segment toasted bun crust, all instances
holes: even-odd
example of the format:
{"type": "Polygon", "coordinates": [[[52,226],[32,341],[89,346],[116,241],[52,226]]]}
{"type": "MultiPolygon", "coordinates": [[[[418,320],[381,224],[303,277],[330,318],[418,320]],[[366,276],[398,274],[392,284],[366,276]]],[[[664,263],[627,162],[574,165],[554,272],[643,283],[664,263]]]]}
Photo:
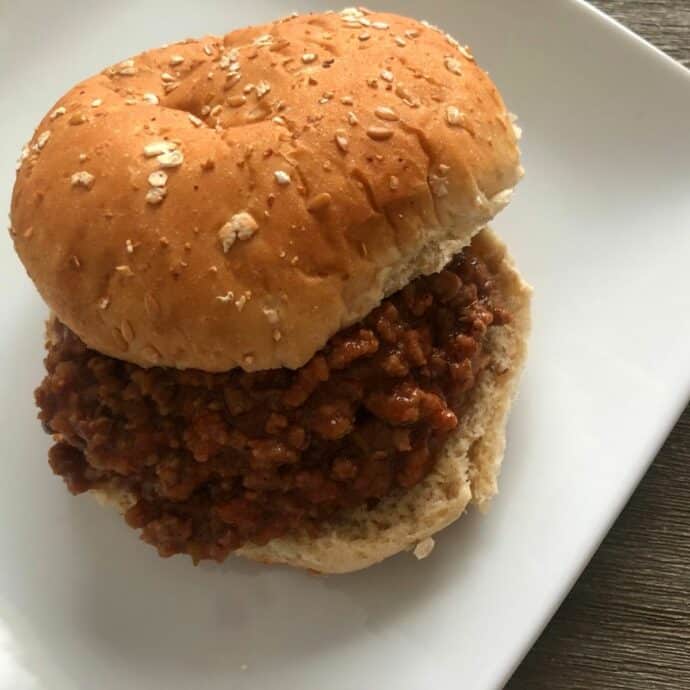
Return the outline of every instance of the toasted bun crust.
{"type": "Polygon", "coordinates": [[[515,132],[497,89],[467,51],[438,30],[407,18],[349,9],[343,12],[301,16],[148,51],[103,71],[72,88],[43,119],[22,157],[12,200],[11,219],[16,250],[47,304],[90,348],[144,366],[159,365],[219,371],[239,366],[249,370],[303,365],[334,333],[364,316],[383,299],[419,274],[436,271],[505,205],[521,174],[515,132]]]}
{"type": "MultiPolygon", "coordinates": [[[[521,279],[508,256],[503,257],[499,277],[499,288],[513,317],[512,324],[489,330],[488,353],[492,361],[478,381],[469,405],[460,420],[457,433],[448,443],[433,472],[422,482],[406,493],[392,495],[372,510],[359,509],[342,516],[337,522],[325,526],[322,534],[314,539],[305,534],[272,540],[264,546],[246,545],[237,551],[239,555],[265,563],[280,563],[324,573],[343,573],[364,568],[404,550],[415,548],[417,557],[424,557],[433,543],[428,538],[458,518],[471,502],[483,509],[497,490],[497,477],[504,452],[506,420],[525,358],[530,324],[529,308],[531,289],[521,279]]],[[[476,239],[481,240],[480,250],[484,257],[500,256],[505,248],[493,232],[485,231],[476,239]]],[[[124,512],[132,503],[132,497],[117,492],[93,491],[101,502],[113,504],[124,512]]]]}

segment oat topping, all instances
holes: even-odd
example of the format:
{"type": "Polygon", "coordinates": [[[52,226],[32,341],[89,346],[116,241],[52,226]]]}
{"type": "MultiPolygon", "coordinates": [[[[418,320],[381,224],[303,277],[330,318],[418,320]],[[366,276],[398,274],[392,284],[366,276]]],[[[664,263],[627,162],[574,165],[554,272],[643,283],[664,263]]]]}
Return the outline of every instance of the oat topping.
{"type": "Polygon", "coordinates": [[[153,345],[149,344],[142,348],[142,355],[152,362],[158,362],[161,358],[161,354],[153,345]]]}
{"type": "Polygon", "coordinates": [[[509,113],[508,116],[510,122],[513,129],[514,135],[517,140],[520,140],[522,136],[522,131],[521,127],[517,123],[517,116],[513,113],[509,113]]]}
{"type": "Polygon", "coordinates": [[[393,73],[389,70],[384,69],[380,73],[380,77],[385,81],[389,83],[393,81],[394,77],[393,73]]]}
{"type": "Polygon", "coordinates": [[[87,171],[81,171],[74,173],[71,177],[71,184],[73,187],[80,186],[88,189],[92,188],[95,180],[95,176],[87,171]]]}
{"type": "Polygon", "coordinates": [[[176,81],[176,79],[174,76],[167,72],[163,72],[161,75],[161,80],[165,83],[170,83],[176,81]]]}
{"type": "Polygon", "coordinates": [[[202,126],[203,122],[200,118],[189,112],[188,117],[189,121],[196,127],[198,127],[202,126]]]}
{"type": "Polygon", "coordinates": [[[50,114],[50,119],[53,120],[59,117],[60,117],[66,113],[66,108],[63,106],[61,106],[57,108],[50,114]]]}
{"type": "Polygon", "coordinates": [[[337,130],[335,134],[335,140],[338,147],[341,151],[346,152],[348,149],[349,142],[346,133],[342,130],[337,130]]]}
{"type": "Polygon", "coordinates": [[[361,41],[365,41],[369,39],[370,39],[371,35],[369,32],[365,31],[358,35],[358,39],[361,41]]]}
{"type": "Polygon", "coordinates": [[[385,30],[389,28],[389,26],[386,22],[380,21],[376,21],[371,23],[371,27],[380,30],[385,30]]]}
{"type": "Polygon", "coordinates": [[[164,199],[167,193],[166,187],[153,187],[148,190],[145,197],[147,202],[152,205],[156,205],[161,203],[164,199]]]}
{"type": "Polygon", "coordinates": [[[462,75],[461,67],[461,63],[456,59],[452,57],[445,57],[444,62],[446,69],[452,73],[458,75],[462,75]]]}
{"type": "Polygon", "coordinates": [[[344,96],[340,98],[340,102],[344,105],[353,105],[354,101],[353,97],[351,96],[344,96]]]}
{"type": "Polygon", "coordinates": [[[400,47],[405,47],[407,43],[405,39],[401,36],[397,35],[394,40],[396,44],[400,47]]]}
{"type": "Polygon", "coordinates": [[[131,240],[132,239],[127,239],[125,243],[126,252],[130,254],[134,253],[134,246],[131,240]]]}
{"type": "Polygon", "coordinates": [[[173,142],[163,140],[161,141],[155,142],[145,145],[143,149],[143,152],[146,158],[155,157],[167,153],[177,148],[177,145],[173,142]]]}
{"type": "Polygon", "coordinates": [[[82,124],[87,121],[87,117],[82,113],[76,113],[71,116],[69,120],[69,124],[77,126],[82,124]]]}
{"type": "Polygon", "coordinates": [[[121,67],[117,70],[117,74],[121,76],[132,76],[137,73],[137,69],[134,65],[133,60],[128,60],[122,63],[121,62],[121,67]]]}
{"type": "Polygon", "coordinates": [[[287,185],[291,182],[291,178],[289,174],[282,170],[278,170],[274,172],[275,181],[280,185],[287,185]]]}
{"type": "Polygon", "coordinates": [[[258,37],[253,41],[253,45],[260,47],[263,46],[268,46],[272,45],[273,41],[273,36],[270,34],[263,34],[258,37]]]}
{"type": "Polygon", "coordinates": [[[395,94],[402,99],[403,103],[413,108],[418,108],[421,104],[419,99],[411,95],[407,89],[404,84],[397,84],[395,88],[395,94]]]}
{"type": "Polygon", "coordinates": [[[20,170],[24,161],[30,156],[30,149],[26,144],[22,149],[22,150],[18,159],[15,167],[16,171],[20,170]]]}
{"type": "Polygon", "coordinates": [[[183,63],[185,59],[184,56],[178,55],[174,55],[170,57],[169,63],[171,66],[175,66],[179,65],[183,63]]]}
{"type": "Polygon", "coordinates": [[[148,103],[156,105],[159,104],[159,100],[157,96],[153,93],[148,92],[143,94],[143,100],[148,103]]]}
{"type": "Polygon", "coordinates": [[[224,295],[220,295],[216,296],[216,300],[220,301],[224,303],[229,303],[233,301],[234,299],[234,293],[231,291],[226,291],[228,292],[224,295]]]}
{"type": "Polygon", "coordinates": [[[160,316],[161,312],[161,308],[159,303],[153,295],[149,292],[147,292],[144,297],[144,306],[147,316],[152,320],[156,320],[160,316]]]}
{"type": "Polygon", "coordinates": [[[313,53],[308,52],[302,54],[301,59],[303,63],[308,64],[313,62],[317,59],[317,55],[313,53]]]}
{"type": "Polygon", "coordinates": [[[131,324],[128,320],[124,320],[121,322],[120,331],[122,336],[127,343],[131,343],[134,339],[135,336],[133,328],[131,324]]]}
{"type": "Polygon", "coordinates": [[[439,199],[448,195],[447,178],[442,175],[430,174],[428,180],[433,195],[439,199]]]}
{"type": "Polygon", "coordinates": [[[263,313],[266,317],[269,324],[274,325],[278,324],[280,319],[277,310],[274,308],[267,307],[263,307],[262,310],[263,313]]]}
{"type": "Polygon", "coordinates": [[[373,140],[378,141],[382,141],[390,139],[394,135],[394,131],[390,129],[382,127],[374,126],[370,126],[366,131],[367,135],[373,140]]]}
{"type": "Polygon", "coordinates": [[[96,98],[91,101],[91,107],[96,108],[102,105],[104,101],[100,98],[96,98]]]}
{"type": "Polygon", "coordinates": [[[357,125],[359,121],[355,113],[351,111],[347,113],[348,123],[352,126],[353,126],[357,125]]]}
{"type": "Polygon", "coordinates": [[[446,112],[446,119],[447,123],[451,126],[457,126],[461,125],[463,117],[461,112],[459,108],[451,105],[447,107],[446,112]]]}
{"type": "Polygon", "coordinates": [[[48,129],[39,135],[37,139],[36,143],[33,148],[38,151],[42,150],[48,141],[51,135],[51,133],[48,129]]]}
{"type": "Polygon", "coordinates": [[[245,104],[247,100],[246,96],[238,94],[231,96],[227,99],[227,104],[231,107],[239,107],[245,104]]]}
{"type": "Polygon", "coordinates": [[[399,181],[398,177],[392,175],[389,179],[389,188],[394,191],[398,189],[399,187],[399,181]]]}
{"type": "Polygon", "coordinates": [[[151,173],[148,177],[148,182],[150,186],[157,188],[165,187],[167,182],[168,176],[164,171],[156,171],[151,173]]]}
{"type": "Polygon", "coordinates": [[[271,91],[271,85],[266,81],[260,81],[256,86],[256,90],[257,98],[260,99],[271,91]]]}
{"type": "Polygon", "coordinates": [[[322,192],[314,196],[308,201],[307,206],[307,210],[312,213],[317,212],[324,209],[330,205],[332,198],[330,194],[326,192],[322,192]]]}
{"type": "Polygon", "coordinates": [[[251,291],[246,291],[245,293],[239,296],[237,300],[235,300],[235,306],[237,310],[241,312],[249,299],[251,298],[251,291]]]}
{"type": "Polygon", "coordinates": [[[413,551],[414,556],[419,560],[421,560],[429,556],[434,548],[435,543],[432,537],[428,537],[417,543],[413,551]]]}
{"type": "Polygon", "coordinates": [[[176,149],[158,155],[156,159],[162,168],[172,168],[180,166],[183,162],[184,158],[182,152],[176,149]]]}
{"type": "Polygon", "coordinates": [[[445,33],[444,36],[447,42],[452,46],[459,49],[460,45],[456,39],[448,33],[445,33]]]}
{"type": "Polygon", "coordinates": [[[353,7],[346,7],[340,11],[340,14],[343,19],[346,19],[351,21],[358,20],[365,16],[363,12],[359,8],[353,7]]]}
{"type": "Polygon", "coordinates": [[[106,310],[109,305],[111,300],[107,297],[102,297],[98,302],[98,307],[102,310],[106,310]]]}
{"type": "Polygon", "coordinates": [[[266,114],[264,109],[261,107],[257,107],[252,109],[252,110],[245,114],[245,120],[248,122],[255,122],[260,121],[264,119],[266,114]]]}
{"type": "Polygon", "coordinates": [[[379,118],[383,120],[390,121],[397,121],[399,118],[396,112],[392,108],[384,106],[380,106],[375,109],[375,115],[379,118]]]}
{"type": "Polygon", "coordinates": [[[237,240],[246,240],[252,237],[258,231],[258,224],[254,217],[247,211],[242,211],[232,216],[230,220],[222,226],[218,233],[218,236],[224,252],[227,252],[237,240]]]}
{"type": "Polygon", "coordinates": [[[463,46],[457,43],[457,49],[466,59],[470,61],[474,61],[474,57],[470,50],[469,46],[463,46]]]}
{"type": "Polygon", "coordinates": [[[134,274],[129,265],[119,265],[115,267],[116,271],[126,277],[130,277],[134,275],[134,274]]]}

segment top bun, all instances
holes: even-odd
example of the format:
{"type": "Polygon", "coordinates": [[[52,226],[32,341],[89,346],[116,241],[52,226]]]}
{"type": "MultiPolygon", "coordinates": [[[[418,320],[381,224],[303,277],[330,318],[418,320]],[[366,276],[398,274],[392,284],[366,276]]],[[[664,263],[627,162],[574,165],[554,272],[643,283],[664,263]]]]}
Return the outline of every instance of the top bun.
{"type": "Polygon", "coordinates": [[[466,49],[434,27],[395,15],[348,8],[342,12],[289,17],[266,25],[169,45],[121,62],[71,89],[42,121],[22,155],[12,201],[11,221],[16,250],[46,303],[91,349],[138,364],[221,371],[240,366],[247,371],[304,364],[334,333],[364,316],[382,300],[418,275],[436,271],[506,204],[522,172],[512,121],[495,86],[466,49]]]}

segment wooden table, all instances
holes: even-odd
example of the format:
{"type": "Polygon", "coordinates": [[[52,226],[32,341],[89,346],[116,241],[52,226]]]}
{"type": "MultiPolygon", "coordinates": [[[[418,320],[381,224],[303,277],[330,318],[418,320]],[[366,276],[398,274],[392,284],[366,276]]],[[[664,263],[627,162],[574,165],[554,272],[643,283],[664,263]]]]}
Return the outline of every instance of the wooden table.
{"type": "MultiPolygon", "coordinates": [[[[690,690],[690,410],[688,406],[654,463],[622,514],[564,603],[507,685],[505,690],[690,690]]],[[[690,67],[690,0],[592,0],[594,4],[684,64],[690,67]]],[[[690,114],[686,136],[690,136],[690,114]]]]}

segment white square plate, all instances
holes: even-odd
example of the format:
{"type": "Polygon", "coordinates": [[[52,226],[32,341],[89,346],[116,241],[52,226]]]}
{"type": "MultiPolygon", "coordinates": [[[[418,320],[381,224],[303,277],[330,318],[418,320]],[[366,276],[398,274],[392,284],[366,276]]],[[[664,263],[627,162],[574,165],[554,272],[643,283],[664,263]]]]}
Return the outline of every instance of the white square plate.
{"type": "MultiPolygon", "coordinates": [[[[521,119],[526,179],[497,225],[535,289],[534,330],[529,365],[512,418],[499,498],[486,518],[472,514],[440,535],[434,555],[422,563],[404,554],[366,572],[324,579],[235,561],[193,568],[187,559],[161,560],[113,515],[86,499],[73,500],[46,466],[47,439],[37,423],[31,392],[41,378],[43,307],[5,239],[0,245],[0,268],[5,297],[0,304],[0,408],[3,472],[0,484],[0,684],[1,690],[61,689],[213,690],[230,688],[318,690],[453,688],[486,689],[502,685],[572,584],[647,467],[690,394],[690,80],[688,72],[599,13],[575,0],[436,0],[423,8],[411,0],[378,3],[399,13],[425,16],[471,45],[521,119]]],[[[178,0],[71,3],[67,0],[0,3],[0,206],[8,208],[16,155],[41,115],[75,81],[140,50],[189,35],[223,31],[319,4],[288,0],[242,3],[178,0]]]]}

